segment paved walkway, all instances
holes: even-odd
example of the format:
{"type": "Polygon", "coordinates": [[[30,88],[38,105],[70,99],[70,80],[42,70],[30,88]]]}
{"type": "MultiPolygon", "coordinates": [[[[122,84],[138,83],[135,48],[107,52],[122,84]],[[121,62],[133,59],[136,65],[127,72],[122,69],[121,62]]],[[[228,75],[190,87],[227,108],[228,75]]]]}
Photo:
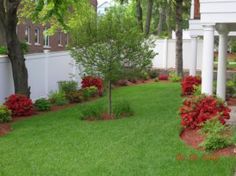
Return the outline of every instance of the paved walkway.
{"type": "Polygon", "coordinates": [[[227,124],[236,125],[236,106],[232,106],[230,107],[231,109],[230,119],[227,121],[227,124]]]}
{"type": "MultiPolygon", "coordinates": [[[[228,120],[227,124],[236,125],[236,106],[231,106],[230,109],[231,107],[231,112],[229,122],[228,120]]],[[[234,176],[236,176],[236,172],[235,171],[234,176]]]]}

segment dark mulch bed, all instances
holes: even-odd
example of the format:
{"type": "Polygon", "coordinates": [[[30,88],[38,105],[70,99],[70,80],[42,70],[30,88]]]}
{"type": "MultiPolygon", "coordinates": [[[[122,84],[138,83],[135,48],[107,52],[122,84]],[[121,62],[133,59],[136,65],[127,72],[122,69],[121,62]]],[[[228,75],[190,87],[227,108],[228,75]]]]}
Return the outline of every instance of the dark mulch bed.
{"type": "MultiPolygon", "coordinates": [[[[195,149],[199,150],[204,151],[204,148],[200,147],[199,146],[200,143],[203,142],[204,138],[199,132],[199,129],[193,129],[195,130],[189,129],[185,129],[181,132],[180,137],[188,146],[189,146],[195,149]]],[[[211,153],[214,156],[236,156],[236,150],[235,146],[229,146],[229,147],[222,149],[220,149],[211,153]]]]}

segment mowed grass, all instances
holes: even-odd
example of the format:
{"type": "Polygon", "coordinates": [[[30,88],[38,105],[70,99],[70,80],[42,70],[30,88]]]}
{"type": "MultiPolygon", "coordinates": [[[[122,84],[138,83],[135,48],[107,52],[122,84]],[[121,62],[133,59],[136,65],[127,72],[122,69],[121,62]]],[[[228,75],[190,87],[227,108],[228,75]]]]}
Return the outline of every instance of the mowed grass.
{"type": "MultiPolygon", "coordinates": [[[[236,166],[236,159],[227,157],[216,160],[207,160],[201,159],[204,153],[194,150],[187,146],[179,139],[180,125],[180,120],[178,116],[178,109],[182,101],[180,94],[180,88],[179,84],[165,83],[153,83],[149,84],[129,87],[125,87],[114,90],[114,101],[124,98],[130,101],[135,113],[133,117],[119,120],[90,122],[80,120],[80,112],[84,105],[78,105],[72,108],[56,112],[53,112],[15,123],[12,132],[6,136],[0,138],[0,175],[3,176],[210,176],[228,176],[232,175],[236,166]],[[185,156],[185,160],[179,160],[175,158],[179,155],[185,156]],[[191,160],[191,156],[197,154],[198,160],[191,160]]],[[[107,103],[105,97],[91,103],[107,103]]]]}

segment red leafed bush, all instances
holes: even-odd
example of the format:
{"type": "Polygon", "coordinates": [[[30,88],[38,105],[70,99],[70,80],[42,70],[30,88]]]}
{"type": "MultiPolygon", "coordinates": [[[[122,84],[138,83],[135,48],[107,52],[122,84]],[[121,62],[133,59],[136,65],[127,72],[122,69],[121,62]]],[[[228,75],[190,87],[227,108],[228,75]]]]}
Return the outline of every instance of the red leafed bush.
{"type": "Polygon", "coordinates": [[[6,98],[6,102],[3,104],[6,106],[12,111],[12,115],[16,117],[25,116],[29,116],[33,114],[34,113],[32,100],[27,97],[23,95],[15,94],[14,94],[6,98]]]}
{"type": "Polygon", "coordinates": [[[197,127],[201,127],[202,124],[208,120],[214,118],[218,118],[222,124],[225,124],[225,120],[230,118],[230,109],[226,106],[224,102],[212,96],[200,95],[202,96],[198,96],[185,99],[181,108],[180,109],[181,121],[181,125],[186,128],[189,128],[194,129],[197,127]]]}
{"type": "Polygon", "coordinates": [[[194,92],[194,86],[197,86],[201,84],[201,78],[197,76],[186,76],[182,81],[181,86],[182,84],[182,94],[186,96],[187,95],[192,95],[194,92]]]}
{"type": "Polygon", "coordinates": [[[159,80],[168,80],[168,75],[164,74],[160,74],[159,76],[159,80]]]}
{"type": "Polygon", "coordinates": [[[87,76],[83,78],[82,83],[82,88],[85,88],[93,86],[97,87],[99,95],[102,96],[103,92],[103,80],[101,78],[97,77],[89,76],[87,76]]]}

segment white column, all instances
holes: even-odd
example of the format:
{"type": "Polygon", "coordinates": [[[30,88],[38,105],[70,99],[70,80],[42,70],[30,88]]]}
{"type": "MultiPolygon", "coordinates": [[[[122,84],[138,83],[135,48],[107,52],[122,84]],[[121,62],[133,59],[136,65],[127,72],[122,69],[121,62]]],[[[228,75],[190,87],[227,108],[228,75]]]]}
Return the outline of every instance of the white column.
{"type": "Polygon", "coordinates": [[[191,58],[189,73],[191,76],[196,76],[197,62],[197,36],[192,36],[191,39],[191,56],[190,60],[191,58]]]}
{"type": "Polygon", "coordinates": [[[219,34],[219,49],[218,64],[217,81],[217,96],[222,99],[225,100],[226,96],[226,65],[227,49],[228,35],[228,31],[226,30],[218,30],[219,34]]]}
{"type": "Polygon", "coordinates": [[[191,0],[191,10],[190,19],[194,19],[194,7],[195,5],[194,0],[191,0]]]}
{"type": "Polygon", "coordinates": [[[203,51],[202,71],[202,93],[205,94],[212,95],[213,91],[213,69],[214,51],[214,32],[215,28],[214,25],[205,25],[204,27],[203,25],[204,32],[203,51]]]}

